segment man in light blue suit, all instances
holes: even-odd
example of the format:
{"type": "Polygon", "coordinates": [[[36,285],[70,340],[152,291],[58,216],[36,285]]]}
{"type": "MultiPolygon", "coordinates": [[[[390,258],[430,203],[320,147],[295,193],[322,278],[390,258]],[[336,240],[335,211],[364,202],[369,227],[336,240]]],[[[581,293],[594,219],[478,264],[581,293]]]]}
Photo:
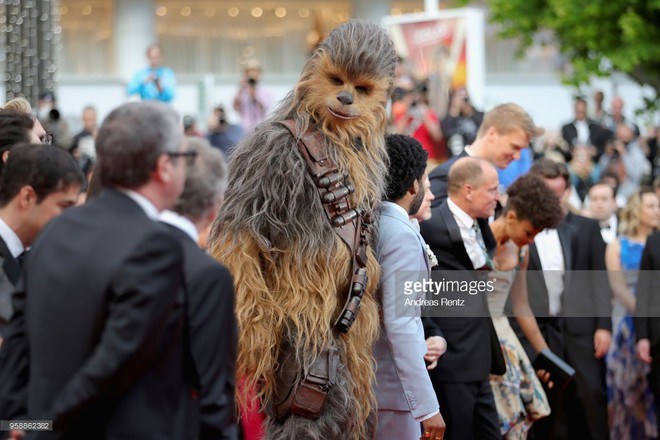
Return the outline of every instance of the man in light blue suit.
{"type": "Polygon", "coordinates": [[[401,135],[390,135],[385,139],[390,161],[387,193],[381,209],[378,258],[383,271],[378,297],[382,307],[381,334],[374,351],[377,363],[376,380],[376,394],[378,406],[378,424],[376,439],[418,440],[420,436],[424,439],[439,440],[443,438],[445,425],[432,384],[426,371],[424,356],[428,353],[421,318],[421,307],[412,305],[406,306],[406,300],[423,299],[424,292],[405,295],[401,276],[406,276],[406,282],[419,282],[430,279],[430,264],[424,241],[409,219],[409,215],[416,213],[424,200],[426,175],[425,171],[427,155],[419,142],[410,137],[401,135]],[[420,429],[420,422],[423,427],[423,435],[420,429]]]}

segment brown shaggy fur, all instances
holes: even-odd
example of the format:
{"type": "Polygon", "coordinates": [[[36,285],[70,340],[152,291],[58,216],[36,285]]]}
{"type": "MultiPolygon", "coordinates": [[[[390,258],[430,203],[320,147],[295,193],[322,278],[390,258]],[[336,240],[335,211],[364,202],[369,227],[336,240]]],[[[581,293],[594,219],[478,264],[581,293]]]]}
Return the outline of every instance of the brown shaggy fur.
{"type": "MultiPolygon", "coordinates": [[[[309,365],[319,352],[328,346],[332,336],[331,328],[344,304],[351,276],[351,253],[332,229],[322,206],[319,195],[293,137],[277,121],[294,118],[299,135],[309,128],[322,132],[329,153],[341,170],[347,172],[357,191],[349,197],[351,205],[372,214],[384,191],[387,167],[384,134],[386,119],[385,105],[392,88],[395,58],[391,42],[383,30],[375,25],[352,20],[334,30],[306,63],[297,86],[282,102],[273,115],[237,146],[230,164],[230,179],[224,206],[214,224],[209,239],[210,252],[232,271],[236,288],[236,311],[240,329],[237,372],[250,386],[257,387],[262,405],[269,405],[278,375],[277,358],[284,340],[290,341],[301,364],[309,365]],[[339,92],[349,92],[354,100],[349,106],[338,101],[339,92]]],[[[349,333],[341,336],[339,343],[347,394],[354,401],[354,408],[347,421],[337,420],[324,438],[333,438],[332,430],[361,439],[367,438],[367,420],[375,409],[373,390],[374,368],[372,349],[379,327],[378,309],[374,297],[380,269],[371,249],[367,268],[369,281],[359,314],[349,333]]],[[[270,437],[278,437],[273,432],[275,422],[269,422],[270,437]]],[[[327,420],[318,426],[322,432],[327,420]]]]}

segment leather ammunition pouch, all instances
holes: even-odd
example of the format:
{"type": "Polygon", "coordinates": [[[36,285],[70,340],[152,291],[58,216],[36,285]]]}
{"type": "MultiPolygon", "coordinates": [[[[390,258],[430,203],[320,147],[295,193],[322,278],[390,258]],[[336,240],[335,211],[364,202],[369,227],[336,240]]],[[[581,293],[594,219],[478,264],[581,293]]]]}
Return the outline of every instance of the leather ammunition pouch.
{"type": "Polygon", "coordinates": [[[277,383],[278,385],[273,398],[272,414],[278,422],[282,422],[292,414],[312,419],[317,419],[322,415],[328,392],[335,383],[339,361],[339,351],[334,344],[329,348],[322,351],[304,373],[294,358],[293,349],[286,350],[280,360],[280,370],[277,383]]]}

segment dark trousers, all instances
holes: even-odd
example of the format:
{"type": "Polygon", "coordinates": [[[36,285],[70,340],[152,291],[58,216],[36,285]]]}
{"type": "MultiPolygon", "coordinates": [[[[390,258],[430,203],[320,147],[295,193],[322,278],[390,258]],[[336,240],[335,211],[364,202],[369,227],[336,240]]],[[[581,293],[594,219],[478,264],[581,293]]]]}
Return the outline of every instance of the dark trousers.
{"type": "Polygon", "coordinates": [[[653,360],[651,367],[651,371],[648,378],[653,392],[656,404],[655,406],[657,419],[656,420],[660,421],[660,342],[651,345],[651,356],[653,360]]]}
{"type": "Polygon", "coordinates": [[[478,382],[456,383],[434,381],[434,387],[436,391],[442,415],[446,424],[446,429],[444,440],[501,440],[502,436],[500,430],[499,421],[491,388],[488,380],[478,382]]]}
{"type": "Polygon", "coordinates": [[[594,358],[593,334],[576,335],[567,333],[563,327],[563,319],[559,318],[542,332],[552,351],[563,359],[576,370],[575,379],[560,393],[556,390],[546,390],[552,411],[549,416],[534,423],[528,439],[534,440],[609,440],[609,435],[606,388],[605,383],[605,365],[603,360],[594,358]]]}

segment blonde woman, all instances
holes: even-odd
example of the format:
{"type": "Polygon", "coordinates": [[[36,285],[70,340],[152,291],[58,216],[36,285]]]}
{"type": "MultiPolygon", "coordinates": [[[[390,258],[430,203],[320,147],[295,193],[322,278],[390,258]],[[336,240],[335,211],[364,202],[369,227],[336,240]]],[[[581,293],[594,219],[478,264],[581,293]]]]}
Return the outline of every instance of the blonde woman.
{"type": "Polygon", "coordinates": [[[654,438],[658,435],[656,416],[653,398],[646,376],[650,368],[635,356],[635,337],[632,316],[635,310],[635,290],[641,255],[648,236],[658,229],[660,222],[660,202],[657,195],[650,189],[643,189],[632,195],[622,213],[620,218],[619,237],[607,246],[606,255],[606,266],[611,287],[615,300],[613,316],[613,331],[612,344],[607,357],[607,384],[611,426],[610,437],[618,440],[654,438]]]}

